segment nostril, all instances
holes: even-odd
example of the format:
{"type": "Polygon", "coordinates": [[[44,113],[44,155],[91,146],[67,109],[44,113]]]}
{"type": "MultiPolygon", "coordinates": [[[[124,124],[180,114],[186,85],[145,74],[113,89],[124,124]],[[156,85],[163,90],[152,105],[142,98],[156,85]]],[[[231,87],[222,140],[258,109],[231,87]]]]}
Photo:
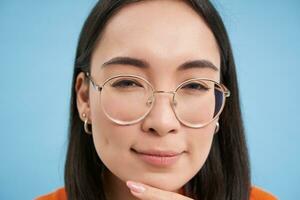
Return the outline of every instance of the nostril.
{"type": "Polygon", "coordinates": [[[152,132],[157,132],[152,128],[150,128],[149,131],[152,132]]]}

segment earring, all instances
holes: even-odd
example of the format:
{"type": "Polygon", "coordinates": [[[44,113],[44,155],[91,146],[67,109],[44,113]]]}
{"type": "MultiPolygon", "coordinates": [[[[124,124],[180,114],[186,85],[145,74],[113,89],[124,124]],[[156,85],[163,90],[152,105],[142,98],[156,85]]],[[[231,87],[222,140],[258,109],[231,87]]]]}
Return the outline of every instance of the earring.
{"type": "Polygon", "coordinates": [[[215,133],[217,133],[218,132],[220,127],[219,122],[216,123],[215,133]]]}
{"type": "Polygon", "coordinates": [[[86,114],[84,113],[83,112],[82,116],[85,120],[84,121],[84,129],[86,133],[91,134],[92,134],[91,130],[88,129],[88,119],[86,118],[86,114]]]}

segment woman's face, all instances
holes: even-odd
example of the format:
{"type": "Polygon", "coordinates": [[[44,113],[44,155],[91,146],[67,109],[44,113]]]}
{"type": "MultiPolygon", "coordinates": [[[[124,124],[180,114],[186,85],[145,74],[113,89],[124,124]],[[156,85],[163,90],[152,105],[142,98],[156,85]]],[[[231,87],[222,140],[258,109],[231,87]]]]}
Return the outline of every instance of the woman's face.
{"type": "MultiPolygon", "coordinates": [[[[123,8],[109,20],[103,32],[102,37],[92,55],[91,68],[91,74],[97,84],[102,84],[107,78],[121,74],[131,74],[143,77],[149,81],[156,90],[172,91],[183,81],[192,78],[205,77],[219,82],[220,66],[220,57],[216,41],[212,33],[205,23],[197,13],[183,1],[144,1],[137,3],[131,4],[123,8]],[[149,68],[136,67],[130,64],[112,64],[102,67],[103,64],[115,57],[130,57],[143,60],[149,63],[149,68]],[[217,67],[217,71],[207,67],[192,67],[185,69],[177,69],[181,64],[193,60],[207,60],[217,67]]],[[[170,191],[176,191],[191,179],[202,167],[209,153],[213,138],[216,125],[216,120],[203,128],[197,129],[189,128],[178,121],[171,106],[172,94],[157,94],[154,106],[149,114],[141,121],[135,124],[124,126],[116,124],[106,117],[100,105],[100,93],[93,89],[90,83],[89,94],[89,104],[84,111],[88,116],[92,125],[92,135],[97,153],[107,168],[111,171],[114,176],[123,181],[132,180],[170,191]],[[145,161],[136,153],[132,149],[139,151],[156,150],[180,152],[179,158],[175,163],[168,165],[154,165],[145,161]]]]}

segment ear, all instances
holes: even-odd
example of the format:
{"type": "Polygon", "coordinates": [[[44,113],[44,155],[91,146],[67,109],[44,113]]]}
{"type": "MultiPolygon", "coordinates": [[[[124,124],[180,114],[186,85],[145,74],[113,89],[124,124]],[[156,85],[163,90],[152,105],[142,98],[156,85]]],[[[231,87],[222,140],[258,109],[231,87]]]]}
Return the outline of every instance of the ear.
{"type": "MultiPolygon", "coordinates": [[[[76,98],[77,107],[79,114],[80,118],[84,121],[82,114],[85,113],[88,119],[90,118],[90,109],[89,90],[89,83],[84,73],[85,72],[81,72],[77,75],[75,84],[76,98]]],[[[89,119],[88,121],[90,121],[89,119]]]]}

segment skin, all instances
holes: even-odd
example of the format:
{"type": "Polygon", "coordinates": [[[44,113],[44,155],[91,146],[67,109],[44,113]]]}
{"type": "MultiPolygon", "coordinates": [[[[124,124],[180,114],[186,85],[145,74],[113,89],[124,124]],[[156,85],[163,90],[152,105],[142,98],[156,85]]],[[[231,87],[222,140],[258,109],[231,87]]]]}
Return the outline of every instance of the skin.
{"type": "MultiPolygon", "coordinates": [[[[79,114],[83,120],[82,113],[86,114],[92,126],[92,135],[96,150],[100,158],[109,170],[105,175],[106,191],[111,200],[149,199],[190,199],[182,195],[181,189],[201,168],[205,162],[210,151],[217,120],[202,128],[196,129],[185,126],[178,121],[170,105],[172,95],[166,94],[156,95],[156,102],[150,113],[141,121],[133,125],[123,126],[112,122],[104,114],[99,103],[99,92],[93,89],[91,84],[84,84],[84,76],[81,72],[76,79],[77,106],[79,114]],[[170,167],[158,167],[152,166],[139,159],[130,149],[153,149],[154,147],[158,149],[185,151],[177,162],[170,167]],[[139,183],[147,189],[141,193],[132,192],[136,189],[130,189],[130,180],[139,183]]],[[[205,68],[195,68],[178,71],[178,66],[188,60],[205,59],[213,63],[216,67],[220,69],[220,56],[214,36],[201,17],[188,5],[183,1],[159,0],[139,2],[125,6],[108,21],[101,38],[92,55],[91,66],[91,74],[96,83],[102,84],[105,79],[121,73],[128,73],[144,77],[153,85],[155,89],[169,91],[173,90],[183,81],[190,78],[205,77],[219,82],[220,72],[205,68]],[[112,65],[101,69],[103,63],[116,56],[127,56],[146,60],[150,65],[150,69],[142,69],[128,65],[112,65]]]]}

